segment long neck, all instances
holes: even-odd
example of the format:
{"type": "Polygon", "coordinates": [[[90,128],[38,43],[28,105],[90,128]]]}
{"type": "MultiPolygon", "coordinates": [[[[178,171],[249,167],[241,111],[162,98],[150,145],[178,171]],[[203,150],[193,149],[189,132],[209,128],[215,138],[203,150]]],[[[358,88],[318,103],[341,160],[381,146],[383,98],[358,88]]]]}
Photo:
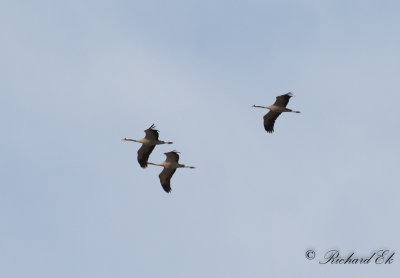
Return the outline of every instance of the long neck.
{"type": "Polygon", "coordinates": [[[252,107],[260,108],[264,108],[269,109],[269,107],[267,106],[253,105],[252,107]]]}
{"type": "Polygon", "coordinates": [[[159,166],[163,167],[164,165],[160,163],[160,164],[157,163],[147,162],[147,164],[152,165],[159,166]]]}
{"type": "Polygon", "coordinates": [[[137,140],[128,138],[124,138],[121,140],[126,141],[131,141],[140,143],[142,143],[137,140]]]}

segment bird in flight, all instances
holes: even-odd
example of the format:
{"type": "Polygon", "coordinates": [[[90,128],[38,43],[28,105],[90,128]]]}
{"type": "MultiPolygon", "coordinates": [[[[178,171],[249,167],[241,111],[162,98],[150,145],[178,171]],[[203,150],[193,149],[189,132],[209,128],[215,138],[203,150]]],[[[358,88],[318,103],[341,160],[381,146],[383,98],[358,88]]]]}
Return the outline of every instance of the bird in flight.
{"type": "Polygon", "coordinates": [[[156,163],[148,162],[148,164],[153,165],[164,167],[162,171],[159,175],[160,182],[165,192],[170,193],[171,191],[171,186],[170,181],[177,168],[189,168],[193,169],[196,168],[192,166],[188,166],[181,164],[179,164],[179,152],[175,151],[170,151],[172,152],[163,153],[167,156],[165,161],[160,163],[156,163]]]}
{"type": "Polygon", "coordinates": [[[276,97],[276,100],[274,104],[268,106],[264,106],[254,105],[251,107],[264,108],[271,110],[264,116],[264,126],[265,130],[269,133],[273,133],[274,131],[274,125],[276,120],[282,112],[287,112],[300,113],[300,111],[296,111],[286,108],[287,105],[290,99],[293,95],[290,91],[289,93],[282,95],[276,97]]]}
{"type": "Polygon", "coordinates": [[[142,168],[146,168],[147,166],[149,157],[156,145],[165,144],[172,144],[172,142],[168,142],[162,141],[159,140],[159,131],[155,129],[155,125],[153,123],[148,129],[144,130],[145,134],[146,134],[144,138],[138,140],[126,138],[121,139],[127,141],[131,141],[141,143],[142,145],[139,149],[137,155],[137,159],[139,163],[142,168]]]}

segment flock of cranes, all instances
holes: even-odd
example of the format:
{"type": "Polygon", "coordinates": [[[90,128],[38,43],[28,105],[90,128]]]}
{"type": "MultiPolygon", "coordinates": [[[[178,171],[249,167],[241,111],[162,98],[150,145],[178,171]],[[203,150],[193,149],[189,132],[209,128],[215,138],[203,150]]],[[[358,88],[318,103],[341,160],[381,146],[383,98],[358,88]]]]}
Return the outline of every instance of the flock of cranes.
{"type": "Polygon", "coordinates": [[[179,152],[175,151],[176,150],[165,153],[166,157],[166,161],[159,163],[153,163],[148,161],[150,155],[154,149],[156,145],[167,144],[172,144],[172,142],[167,142],[159,140],[159,131],[155,129],[155,125],[154,124],[144,131],[146,135],[144,138],[138,140],[126,138],[121,139],[127,141],[131,141],[141,143],[142,145],[138,151],[137,159],[141,168],[145,168],[149,165],[147,164],[164,167],[163,171],[159,175],[160,182],[165,192],[170,193],[171,189],[170,181],[177,168],[189,168],[194,169],[195,167],[191,166],[187,166],[183,164],[179,164],[179,152]]]}
{"type": "MultiPolygon", "coordinates": [[[[166,160],[160,163],[153,163],[148,161],[151,153],[157,145],[166,144],[172,144],[172,142],[167,142],[159,140],[159,132],[153,123],[149,128],[145,130],[145,137],[137,140],[128,138],[124,138],[121,140],[137,142],[142,144],[137,153],[137,159],[139,164],[143,169],[150,165],[160,166],[164,168],[159,175],[160,182],[165,192],[170,193],[171,191],[171,179],[177,168],[188,168],[193,169],[196,167],[188,166],[179,163],[179,154],[176,150],[164,153],[166,156],[166,160]]],[[[269,109],[270,110],[264,117],[264,127],[267,132],[272,134],[274,131],[274,125],[276,120],[282,112],[287,112],[300,113],[300,111],[296,111],[286,108],[289,101],[293,94],[290,92],[283,95],[277,96],[274,104],[267,106],[253,105],[252,107],[269,109]]]]}

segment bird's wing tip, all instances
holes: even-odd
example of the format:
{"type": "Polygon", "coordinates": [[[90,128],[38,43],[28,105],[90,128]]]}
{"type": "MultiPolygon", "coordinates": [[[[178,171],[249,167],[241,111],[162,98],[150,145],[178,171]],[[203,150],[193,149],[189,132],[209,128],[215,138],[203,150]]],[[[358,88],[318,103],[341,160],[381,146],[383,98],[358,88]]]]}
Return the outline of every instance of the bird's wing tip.
{"type": "Polygon", "coordinates": [[[158,130],[156,128],[155,124],[154,123],[147,129],[157,131],[158,132],[158,130]]]}

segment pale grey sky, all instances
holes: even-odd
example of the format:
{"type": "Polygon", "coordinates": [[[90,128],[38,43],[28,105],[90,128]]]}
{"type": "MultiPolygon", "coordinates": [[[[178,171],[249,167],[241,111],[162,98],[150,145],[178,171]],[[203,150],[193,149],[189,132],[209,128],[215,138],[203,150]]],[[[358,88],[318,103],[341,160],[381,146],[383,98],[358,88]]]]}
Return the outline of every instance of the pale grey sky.
{"type": "Polygon", "coordinates": [[[399,203],[399,133],[400,5],[397,1],[51,1],[6,1],[0,2],[0,91],[2,137],[0,204],[0,277],[194,277],[398,277],[400,270],[397,254],[392,265],[319,265],[318,261],[329,249],[338,249],[345,255],[353,251],[361,257],[383,248],[398,252],[400,246],[399,203]],[[122,137],[141,138],[152,123],[157,124],[161,139],[174,141],[174,145],[156,147],[150,159],[154,162],[162,162],[164,152],[174,149],[181,151],[181,163],[197,166],[197,170],[179,169],[172,179],[172,194],[164,194],[158,179],[159,168],[141,169],[135,158],[139,145],[120,141],[122,137]],[[288,106],[302,114],[284,114],[278,119],[274,134],[266,134],[262,124],[263,111],[249,106],[273,104],[276,96],[290,91],[295,93],[288,106]],[[304,257],[308,248],[314,248],[318,257],[310,262],[304,257]]]}

